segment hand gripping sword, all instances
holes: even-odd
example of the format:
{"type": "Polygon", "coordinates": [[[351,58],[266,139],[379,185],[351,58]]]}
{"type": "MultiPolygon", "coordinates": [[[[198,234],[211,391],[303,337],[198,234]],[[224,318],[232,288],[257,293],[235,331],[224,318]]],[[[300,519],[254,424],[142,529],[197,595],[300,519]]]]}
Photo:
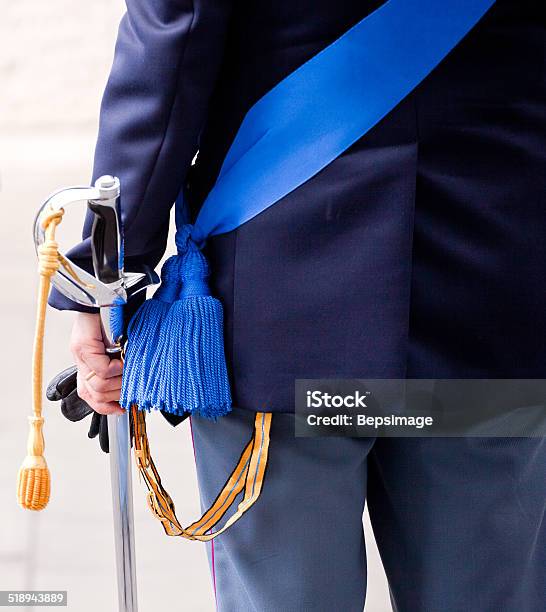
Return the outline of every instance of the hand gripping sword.
{"type": "MultiPolygon", "coordinates": [[[[123,342],[122,326],[113,323],[120,320],[119,311],[132,296],[158,281],[157,275],[151,271],[144,273],[126,273],[123,267],[123,239],[120,220],[120,181],[113,176],[102,176],[96,182],[94,187],[74,187],[55,192],[40,208],[34,226],[34,239],[37,247],[44,243],[45,235],[41,221],[44,215],[82,201],[87,202],[88,208],[94,215],[91,237],[92,258],[95,277],[67,259],[68,266],[62,266],[51,279],[52,284],[67,297],[81,305],[99,307],[103,337],[107,354],[113,358],[121,357],[123,342]]],[[[130,448],[129,415],[127,411],[122,415],[108,415],[109,450],[112,494],[119,612],[137,612],[137,600],[130,448]]]]}

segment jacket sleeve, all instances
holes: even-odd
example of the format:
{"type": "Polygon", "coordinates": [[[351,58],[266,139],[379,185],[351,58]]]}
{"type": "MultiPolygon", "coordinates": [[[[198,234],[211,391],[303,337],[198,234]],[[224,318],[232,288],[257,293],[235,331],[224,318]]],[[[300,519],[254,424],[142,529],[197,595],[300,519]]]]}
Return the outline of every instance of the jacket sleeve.
{"type": "MultiPolygon", "coordinates": [[[[125,268],[136,271],[144,264],[156,266],[165,250],[169,221],[169,211],[180,190],[198,146],[198,138],[206,117],[208,104],[222,60],[232,0],[127,0],[127,10],[120,24],[112,68],[102,100],[93,172],[93,180],[104,174],[117,175],[121,182],[121,205],[125,239],[125,268]]],[[[83,241],[67,254],[73,261],[85,269],[92,270],[89,238],[92,218],[88,215],[84,224],[83,241]]],[[[76,304],[54,290],[50,297],[50,304],[58,309],[91,310],[76,304]]]]}

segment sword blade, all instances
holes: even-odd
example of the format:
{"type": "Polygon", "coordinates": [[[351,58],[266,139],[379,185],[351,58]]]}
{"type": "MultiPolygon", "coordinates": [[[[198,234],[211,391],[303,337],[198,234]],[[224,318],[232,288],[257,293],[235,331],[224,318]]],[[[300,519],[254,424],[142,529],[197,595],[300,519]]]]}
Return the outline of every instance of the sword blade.
{"type": "Polygon", "coordinates": [[[109,448],[115,544],[117,582],[118,590],[118,607],[120,612],[137,612],[137,597],[133,505],[131,469],[129,435],[129,415],[126,411],[123,415],[108,415],[109,448]]]}
{"type": "MultiPolygon", "coordinates": [[[[126,411],[123,415],[109,415],[107,419],[108,424],[111,483],[119,612],[137,612],[137,597],[131,465],[130,458],[130,438],[129,415],[126,411]]],[[[103,195],[111,193],[111,198],[99,201],[89,200],[88,207],[95,215],[91,239],[94,267],[97,278],[106,284],[115,286],[123,280],[122,241],[121,228],[119,220],[119,181],[110,177],[100,177],[95,185],[103,195]]],[[[107,353],[113,358],[121,358],[120,331],[112,326],[115,310],[122,306],[105,306],[100,309],[103,337],[107,353]]]]}

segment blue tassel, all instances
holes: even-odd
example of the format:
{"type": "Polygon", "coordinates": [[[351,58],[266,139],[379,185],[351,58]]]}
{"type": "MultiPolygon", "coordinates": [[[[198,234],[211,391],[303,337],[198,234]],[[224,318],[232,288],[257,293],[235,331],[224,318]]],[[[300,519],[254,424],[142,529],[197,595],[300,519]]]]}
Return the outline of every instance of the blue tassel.
{"type": "Polygon", "coordinates": [[[149,379],[157,375],[153,365],[158,349],[158,343],[163,322],[180,289],[180,273],[178,269],[180,262],[178,256],[173,256],[164,263],[161,274],[162,280],[161,285],[152,298],[145,301],[137,311],[130,321],[127,332],[127,338],[120,404],[123,408],[128,409],[135,403],[141,408],[151,409],[151,404],[146,393],[149,379]]]}
{"type": "Polygon", "coordinates": [[[231,398],[223,345],[223,316],[221,303],[210,295],[208,284],[209,268],[203,253],[191,238],[191,226],[185,224],[176,234],[178,255],[167,260],[162,271],[162,284],[152,299],[144,303],[134,316],[129,326],[120,404],[126,408],[136,403],[140,409],[156,408],[173,414],[194,413],[213,420],[231,411],[231,398]]]}
{"type": "Polygon", "coordinates": [[[154,376],[149,378],[146,395],[150,404],[165,411],[177,414],[186,412],[195,413],[213,420],[231,411],[231,398],[223,345],[223,316],[221,303],[211,296],[207,281],[209,274],[208,264],[202,252],[190,237],[191,226],[185,225],[177,234],[177,241],[181,289],[177,299],[170,308],[160,331],[159,349],[152,365],[154,376]]]}

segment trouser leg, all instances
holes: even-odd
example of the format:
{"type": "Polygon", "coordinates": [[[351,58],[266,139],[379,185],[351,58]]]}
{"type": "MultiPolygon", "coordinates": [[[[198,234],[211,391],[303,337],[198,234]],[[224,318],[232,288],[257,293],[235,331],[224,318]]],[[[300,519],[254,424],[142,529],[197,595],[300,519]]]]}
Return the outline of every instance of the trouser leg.
{"type": "MultiPolygon", "coordinates": [[[[346,612],[362,612],[366,589],[365,552],[362,528],[362,517],[366,487],[366,458],[373,441],[338,438],[303,439],[294,437],[294,416],[290,414],[274,414],[272,423],[269,462],[260,499],[234,526],[214,541],[214,566],[212,570],[215,579],[218,611],[223,612],[330,612],[337,609],[346,612]]],[[[192,417],[193,433],[200,490],[203,505],[208,506],[215,498],[233,468],[252,432],[254,413],[235,409],[231,414],[215,423],[192,417]]]]}
{"type": "Polygon", "coordinates": [[[546,439],[512,438],[446,438],[440,439],[382,439],[376,443],[369,459],[368,502],[371,520],[388,578],[396,612],[544,612],[546,602],[546,439]]]}

